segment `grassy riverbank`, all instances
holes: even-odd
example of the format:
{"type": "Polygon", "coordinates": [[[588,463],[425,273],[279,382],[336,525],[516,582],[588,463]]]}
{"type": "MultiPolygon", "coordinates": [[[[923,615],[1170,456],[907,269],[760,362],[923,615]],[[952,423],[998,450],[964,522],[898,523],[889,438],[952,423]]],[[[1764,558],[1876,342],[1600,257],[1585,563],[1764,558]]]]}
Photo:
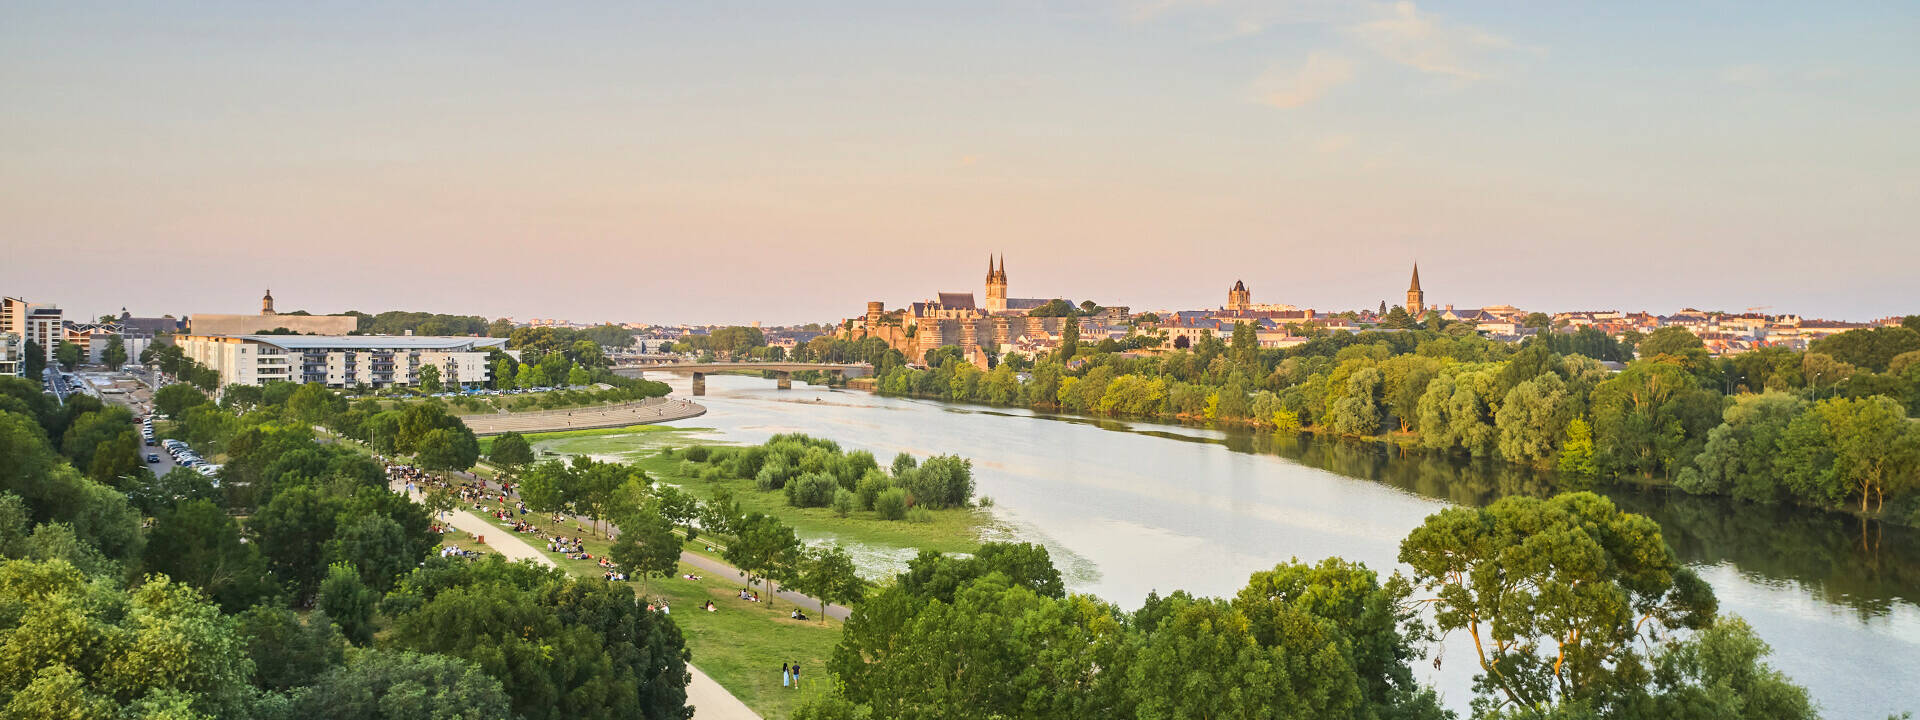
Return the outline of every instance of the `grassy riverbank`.
{"type": "Polygon", "coordinates": [[[729,491],[745,512],[758,512],[779,518],[806,540],[829,540],[848,547],[858,560],[877,560],[873,555],[884,556],[892,561],[875,563],[894,570],[922,549],[951,553],[970,553],[979,547],[983,537],[995,534],[999,528],[989,510],[978,507],[954,508],[929,512],[924,521],[883,520],[873,511],[856,510],[840,518],[832,509],[823,507],[802,508],[789,505],[784,492],[759,490],[753,480],[734,478],[705,480],[684,473],[682,461],[657,454],[640,459],[635,463],[657,480],[673,484],[704,501],[722,489],[729,491]]]}

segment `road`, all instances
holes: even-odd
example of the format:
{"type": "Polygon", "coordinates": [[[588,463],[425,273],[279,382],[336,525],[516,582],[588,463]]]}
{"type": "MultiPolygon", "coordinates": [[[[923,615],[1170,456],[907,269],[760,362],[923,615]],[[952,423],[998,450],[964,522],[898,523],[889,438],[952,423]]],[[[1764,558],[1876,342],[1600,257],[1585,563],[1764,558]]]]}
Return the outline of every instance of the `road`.
{"type": "MultiPolygon", "coordinates": [[[[687,668],[691,677],[687,689],[688,704],[695,709],[694,720],[761,720],[759,716],[724,688],[692,664],[688,664],[687,668]]],[[[511,560],[526,560],[550,567],[556,566],[552,559],[509,531],[496,526],[464,510],[450,512],[449,524],[466,533],[486,538],[484,543],[511,560]]],[[[411,497],[417,502],[422,499],[417,491],[411,497]]],[[[394,490],[402,491],[404,486],[396,485],[394,490]]]]}
{"type": "MultiPolygon", "coordinates": [[[[141,379],[132,373],[123,371],[111,372],[82,372],[75,375],[85,388],[109,404],[118,405],[128,408],[136,417],[146,414],[151,408],[151,388],[141,379]],[[96,392],[97,388],[103,385],[114,390],[122,390],[125,392],[96,392]]],[[[147,454],[155,454],[160,462],[146,464],[157,476],[164,475],[176,466],[171,456],[163,447],[142,445],[141,455],[144,460],[147,454]]],[[[140,431],[140,425],[136,422],[133,427],[137,435],[140,431]]]]}

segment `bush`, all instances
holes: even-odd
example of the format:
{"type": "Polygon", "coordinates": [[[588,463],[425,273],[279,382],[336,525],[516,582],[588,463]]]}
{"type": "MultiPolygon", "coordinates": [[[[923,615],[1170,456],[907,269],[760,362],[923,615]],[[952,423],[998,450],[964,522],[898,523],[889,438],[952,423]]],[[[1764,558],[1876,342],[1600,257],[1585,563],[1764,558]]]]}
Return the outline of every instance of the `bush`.
{"type": "Polygon", "coordinates": [[[683,459],[694,462],[706,462],[710,455],[711,451],[708,447],[699,445],[687,447],[683,453],[683,459]]]}
{"type": "Polygon", "coordinates": [[[919,523],[929,523],[933,521],[934,517],[933,512],[924,507],[915,506],[909,509],[906,515],[906,520],[910,522],[919,523]]]}
{"type": "Polygon", "coordinates": [[[798,507],[825,507],[833,501],[836,491],[842,491],[835,480],[831,476],[819,473],[809,473],[800,476],[785,484],[785,490],[789,504],[798,507]]]}
{"type": "Polygon", "coordinates": [[[971,500],[974,488],[970,461],[953,455],[931,457],[917,469],[907,473],[900,483],[912,493],[915,503],[936,509],[966,506],[971,500]]]}
{"type": "Polygon", "coordinates": [[[860,510],[874,510],[876,496],[893,486],[891,481],[885,474],[875,471],[866,474],[859,480],[855,490],[856,502],[860,510]]]}
{"type": "Polygon", "coordinates": [[[889,488],[878,495],[874,501],[874,509],[880,518],[888,520],[899,520],[905,517],[908,507],[906,490],[899,488],[889,488]]]}
{"type": "Polygon", "coordinates": [[[844,518],[848,516],[854,509],[857,503],[857,499],[855,493],[844,488],[837,488],[834,493],[831,507],[837,516],[844,518]]]}
{"type": "Polygon", "coordinates": [[[775,456],[766,463],[755,477],[757,487],[763,491],[767,491],[783,489],[788,481],[795,472],[783,457],[775,456]]]}
{"type": "Polygon", "coordinates": [[[903,452],[896,455],[891,464],[892,473],[897,477],[917,467],[917,462],[915,458],[909,454],[903,452]]]}

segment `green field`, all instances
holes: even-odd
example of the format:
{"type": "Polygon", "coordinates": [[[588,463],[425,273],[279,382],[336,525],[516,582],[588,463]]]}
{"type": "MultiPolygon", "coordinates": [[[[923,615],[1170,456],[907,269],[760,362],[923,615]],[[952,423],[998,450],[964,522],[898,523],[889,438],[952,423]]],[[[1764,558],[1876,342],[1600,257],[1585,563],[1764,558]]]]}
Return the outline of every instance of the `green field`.
{"type": "MultiPolygon", "coordinates": [[[[560,456],[587,455],[598,458],[609,458],[632,454],[650,454],[659,448],[701,442],[697,435],[713,432],[708,428],[692,428],[654,424],[646,424],[617,428],[587,429],[524,434],[525,438],[534,445],[539,456],[545,458],[548,450],[560,456]]],[[[478,438],[482,457],[490,452],[494,436],[478,438]]]]}

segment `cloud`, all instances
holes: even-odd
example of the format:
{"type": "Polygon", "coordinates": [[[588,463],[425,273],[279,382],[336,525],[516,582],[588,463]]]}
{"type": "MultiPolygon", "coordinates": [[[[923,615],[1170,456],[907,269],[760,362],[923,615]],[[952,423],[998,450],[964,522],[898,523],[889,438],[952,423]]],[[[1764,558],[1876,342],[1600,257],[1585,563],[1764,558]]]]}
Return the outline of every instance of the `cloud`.
{"type": "Polygon", "coordinates": [[[1443,22],[1437,15],[1419,12],[1414,3],[1403,1],[1381,7],[1374,18],[1352,26],[1351,33],[1362,45],[1397,63],[1425,72],[1466,80],[1476,80],[1485,76],[1486,71],[1473,67],[1491,51],[1510,49],[1514,45],[1506,39],[1474,27],[1443,22]]]}
{"type": "Polygon", "coordinates": [[[1346,58],[1316,51],[1308,57],[1304,65],[1296,69],[1288,69],[1277,66],[1271,68],[1255,82],[1254,91],[1259,101],[1270,106],[1286,109],[1301,107],[1316,100],[1330,90],[1351,81],[1353,74],[1353,64],[1346,58]]]}

